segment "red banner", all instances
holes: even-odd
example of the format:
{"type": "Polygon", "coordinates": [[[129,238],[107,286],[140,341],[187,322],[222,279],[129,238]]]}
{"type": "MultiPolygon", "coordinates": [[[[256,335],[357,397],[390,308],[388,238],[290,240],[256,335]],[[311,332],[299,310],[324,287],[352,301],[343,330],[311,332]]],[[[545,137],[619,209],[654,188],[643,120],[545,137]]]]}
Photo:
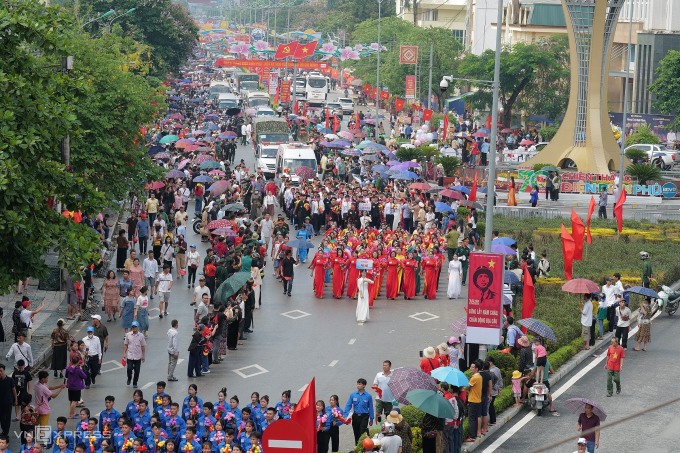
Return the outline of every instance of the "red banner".
{"type": "Polygon", "coordinates": [[[467,320],[467,341],[471,343],[499,345],[500,341],[502,306],[504,262],[503,255],[499,254],[472,252],[469,257],[469,276],[467,320]]]}
{"type": "Polygon", "coordinates": [[[260,82],[268,86],[269,85],[271,68],[265,67],[261,73],[260,77],[261,75],[260,82]]]}
{"type": "Polygon", "coordinates": [[[287,57],[292,57],[295,53],[299,45],[300,44],[296,41],[290,43],[284,44],[279,44],[277,48],[276,52],[274,56],[275,59],[283,59],[287,57]]]}
{"type": "Polygon", "coordinates": [[[290,86],[291,82],[288,80],[283,80],[281,83],[281,88],[280,92],[281,94],[280,98],[281,102],[289,102],[290,100],[290,86]]]}
{"type": "Polygon", "coordinates": [[[415,99],[416,95],[416,80],[415,75],[409,75],[405,77],[405,97],[408,99],[415,99]]]}
{"type": "MultiPolygon", "coordinates": [[[[215,63],[215,67],[237,67],[258,68],[262,68],[266,67],[271,68],[286,68],[286,61],[262,60],[254,60],[240,59],[236,60],[222,59],[217,59],[215,63]]],[[[297,64],[298,69],[328,69],[328,62],[308,61],[299,61],[297,64]]],[[[290,68],[291,64],[288,65],[290,68]]]]}
{"type": "Polygon", "coordinates": [[[367,83],[368,84],[364,84],[362,88],[363,88],[363,92],[367,95],[368,95],[372,92],[371,91],[372,86],[371,85],[367,83]]]}
{"type": "Polygon", "coordinates": [[[318,41],[313,41],[303,45],[301,43],[295,51],[294,58],[297,59],[303,59],[307,57],[312,56],[317,45],[318,41]]]}

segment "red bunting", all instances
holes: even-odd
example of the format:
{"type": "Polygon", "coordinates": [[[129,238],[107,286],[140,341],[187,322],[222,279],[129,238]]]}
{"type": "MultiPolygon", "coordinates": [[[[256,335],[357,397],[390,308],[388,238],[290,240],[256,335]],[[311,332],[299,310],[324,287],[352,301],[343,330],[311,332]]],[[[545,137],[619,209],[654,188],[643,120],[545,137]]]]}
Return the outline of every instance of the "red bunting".
{"type": "Polygon", "coordinates": [[[534,284],[531,275],[525,266],[524,273],[523,289],[522,298],[522,318],[528,318],[532,317],[534,309],[536,304],[535,291],[534,284]]]}
{"type": "Polygon", "coordinates": [[[445,140],[446,140],[448,131],[449,124],[449,120],[448,115],[444,115],[443,126],[443,130],[442,139],[445,140]]]}
{"type": "Polygon", "coordinates": [[[614,215],[616,219],[617,223],[617,228],[619,233],[622,232],[623,222],[623,205],[627,199],[625,188],[623,188],[621,194],[614,207],[614,215]]]}
{"type": "Polygon", "coordinates": [[[591,219],[595,209],[596,204],[594,198],[594,196],[591,196],[588,212],[587,219],[587,243],[592,245],[591,224],[591,219]]]}
{"type": "Polygon", "coordinates": [[[573,260],[575,248],[574,238],[569,233],[563,224],[561,224],[561,234],[563,255],[565,275],[566,280],[572,280],[573,260]]]}
{"type": "Polygon", "coordinates": [[[584,237],[585,227],[577,213],[572,209],[571,215],[572,227],[572,235],[575,245],[574,256],[574,260],[581,261],[583,258],[583,243],[584,237]]]}

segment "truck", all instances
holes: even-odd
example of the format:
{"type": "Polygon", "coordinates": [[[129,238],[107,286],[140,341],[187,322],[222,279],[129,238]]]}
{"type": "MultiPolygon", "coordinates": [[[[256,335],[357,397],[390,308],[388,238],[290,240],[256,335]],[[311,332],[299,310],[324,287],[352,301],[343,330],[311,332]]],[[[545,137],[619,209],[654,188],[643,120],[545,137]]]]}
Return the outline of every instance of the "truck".
{"type": "Polygon", "coordinates": [[[288,176],[294,184],[299,184],[301,178],[295,173],[295,169],[303,166],[311,168],[317,172],[317,162],[314,150],[310,145],[298,142],[292,142],[279,145],[276,158],[276,172],[279,177],[284,176],[288,176]]]}
{"type": "Polygon", "coordinates": [[[290,131],[287,121],[283,118],[262,117],[253,119],[252,138],[255,149],[256,165],[257,169],[267,177],[274,177],[276,170],[276,159],[279,145],[289,142],[291,140],[290,131]]]}
{"type": "Polygon", "coordinates": [[[242,96],[249,91],[254,91],[258,90],[259,86],[259,75],[251,73],[240,73],[235,75],[236,79],[237,89],[242,96]]]}

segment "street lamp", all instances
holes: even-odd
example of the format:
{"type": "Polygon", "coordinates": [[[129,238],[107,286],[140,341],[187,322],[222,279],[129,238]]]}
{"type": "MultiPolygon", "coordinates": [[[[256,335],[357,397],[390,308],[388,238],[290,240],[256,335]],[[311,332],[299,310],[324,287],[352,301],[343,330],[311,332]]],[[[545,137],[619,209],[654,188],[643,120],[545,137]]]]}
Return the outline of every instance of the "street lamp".
{"type": "Polygon", "coordinates": [[[378,140],[379,111],[380,97],[381,93],[380,82],[380,44],[381,22],[381,5],[383,0],[377,0],[378,4],[378,24],[377,41],[378,47],[377,58],[376,81],[376,100],[375,133],[375,137],[376,141],[378,140]]]}
{"type": "Polygon", "coordinates": [[[81,26],[81,28],[83,28],[91,23],[95,22],[99,20],[107,18],[114,14],[116,12],[112,9],[108,11],[95,18],[88,21],[81,26]]]}

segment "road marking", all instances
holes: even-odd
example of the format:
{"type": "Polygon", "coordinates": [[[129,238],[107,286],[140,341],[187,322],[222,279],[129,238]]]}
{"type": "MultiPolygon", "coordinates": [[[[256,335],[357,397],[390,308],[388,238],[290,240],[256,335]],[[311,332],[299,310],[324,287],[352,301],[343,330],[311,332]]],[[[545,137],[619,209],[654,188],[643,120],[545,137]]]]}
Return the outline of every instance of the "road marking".
{"type": "Polygon", "coordinates": [[[349,345],[353,345],[356,341],[356,338],[352,338],[348,343],[349,345]]]}
{"type": "Polygon", "coordinates": [[[334,360],[327,366],[332,367],[334,367],[338,362],[338,360],[334,360]]]}
{"type": "Polygon", "coordinates": [[[114,360],[110,360],[110,361],[103,362],[101,365],[101,373],[105,373],[125,368],[119,361],[114,360]],[[106,365],[110,364],[114,366],[112,368],[104,369],[106,365]]]}
{"type": "Polygon", "coordinates": [[[149,319],[158,319],[160,314],[160,309],[158,308],[152,308],[148,310],[149,315],[148,318],[149,319]],[[150,313],[153,311],[157,311],[158,313],[158,315],[151,316],[150,313]]]}
{"type": "Polygon", "coordinates": [[[283,448],[298,449],[302,449],[302,441],[296,440],[286,440],[268,439],[268,448],[283,448]]]}
{"type": "MultiPolygon", "coordinates": [[[[606,353],[603,353],[586,366],[565,383],[552,393],[553,402],[561,395],[568,390],[589,372],[599,364],[606,358],[606,353]]],[[[535,412],[533,411],[526,415],[518,422],[509,429],[492,444],[482,451],[485,453],[492,453],[496,450],[515,434],[532,419],[535,417],[535,412]]],[[[638,326],[637,326],[629,332],[629,338],[632,338],[638,332],[638,326]]],[[[663,312],[659,311],[652,318],[652,320],[658,317],[663,312]]]]}
{"type": "Polygon", "coordinates": [[[268,370],[257,364],[252,365],[248,366],[237,369],[232,370],[233,372],[246,379],[252,377],[269,372],[268,370]],[[248,372],[244,371],[252,368],[256,372],[248,372]]]}
{"type": "Polygon", "coordinates": [[[312,315],[309,313],[305,312],[301,310],[294,310],[282,313],[281,314],[281,315],[289,318],[295,320],[303,318],[312,315]]]}
{"type": "Polygon", "coordinates": [[[140,388],[143,390],[144,390],[148,388],[149,388],[154,385],[154,382],[149,382],[140,388]]]}
{"type": "Polygon", "coordinates": [[[419,312],[411,315],[408,317],[422,322],[432,321],[430,320],[432,320],[440,318],[438,317],[440,316],[427,312],[419,312]]]}

